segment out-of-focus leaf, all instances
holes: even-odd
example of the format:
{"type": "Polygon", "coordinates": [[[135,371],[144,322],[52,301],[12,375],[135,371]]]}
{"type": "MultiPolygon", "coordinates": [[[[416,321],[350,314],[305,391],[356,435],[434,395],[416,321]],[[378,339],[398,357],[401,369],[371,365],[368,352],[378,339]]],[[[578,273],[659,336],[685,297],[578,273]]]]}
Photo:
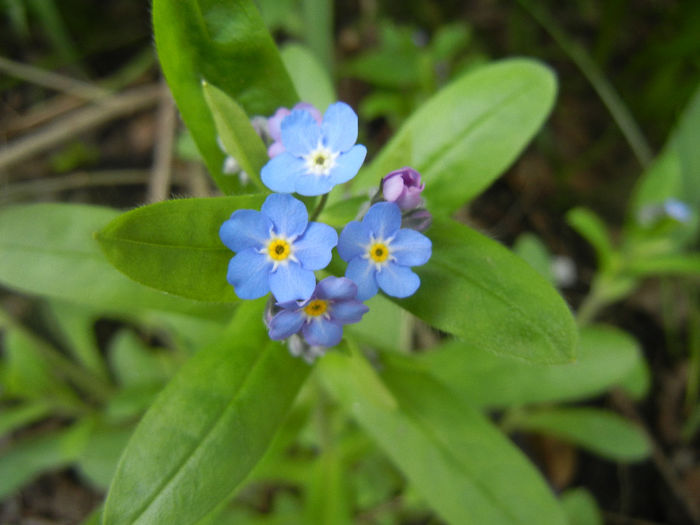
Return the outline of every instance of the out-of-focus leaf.
{"type": "Polygon", "coordinates": [[[551,267],[550,254],[546,246],[536,235],[529,233],[524,233],[518,237],[513,247],[513,251],[527,262],[552,284],[555,282],[551,267]]]}
{"type": "Polygon", "coordinates": [[[5,435],[25,425],[41,419],[51,412],[50,406],[46,403],[39,401],[37,402],[29,402],[21,405],[10,407],[2,407],[0,410],[0,437],[5,435]]]}
{"type": "Polygon", "coordinates": [[[337,353],[327,354],[318,365],[326,387],[342,405],[377,442],[442,518],[451,523],[469,524],[566,523],[563,513],[546,484],[531,464],[484,416],[423,373],[392,366],[386,368],[382,381],[357,351],[350,357],[337,353]]]}
{"type": "Polygon", "coordinates": [[[332,81],[327,71],[307,47],[299,44],[288,44],[281,49],[281,56],[283,61],[300,99],[313,105],[323,113],[328,106],[337,100],[332,81]]]}
{"type": "Polygon", "coordinates": [[[185,123],[190,131],[215,181],[226,194],[237,190],[237,179],[222,175],[224,156],[217,143],[215,125],[201,91],[201,80],[206,79],[237,101],[249,116],[261,115],[270,116],[278,106],[291,107],[298,99],[281,59],[256,7],[252,0],[234,0],[227,2],[212,0],[155,0],[153,4],[153,21],[156,46],[161,66],[185,123]]]}
{"type": "Polygon", "coordinates": [[[283,346],[269,340],[262,319],[264,300],[244,302],[238,309],[231,325],[218,343],[199,351],[181,369],[156,400],[142,420],[128,444],[113,480],[104,509],[104,525],[166,523],[170,525],[193,524],[205,517],[225,501],[262,456],[311,368],[301,360],[293,358],[283,346]]]}
{"type": "Polygon", "coordinates": [[[264,199],[264,195],[198,199],[186,199],[161,202],[133,210],[118,217],[101,230],[97,237],[109,261],[118,269],[133,279],[150,287],[185,297],[202,301],[232,302],[237,300],[233,287],[226,280],[227,268],[233,253],[221,241],[218,233],[222,223],[237,209],[259,209],[264,199]]]}
{"type": "Polygon", "coordinates": [[[591,211],[580,207],[570,210],[565,217],[569,225],[591,244],[595,251],[600,271],[605,271],[610,267],[611,259],[614,249],[605,225],[601,219],[591,211]]]}
{"type": "Polygon", "coordinates": [[[60,469],[72,463],[78,456],[83,449],[90,435],[93,425],[92,420],[83,420],[66,429],[55,431],[46,432],[37,437],[27,438],[20,442],[13,443],[0,454],[0,498],[5,498],[44,471],[60,469]]]}
{"type": "Polygon", "coordinates": [[[553,104],[556,88],[556,81],[551,71],[539,63],[524,59],[513,59],[499,62],[477,69],[454,81],[427,102],[408,120],[371,164],[362,170],[353,181],[353,190],[364,193],[369,187],[376,186],[384,175],[403,166],[411,166],[421,173],[426,184],[424,195],[432,213],[449,214],[480,193],[511,164],[543,123],[553,104]]]}
{"type": "Polygon", "coordinates": [[[465,401],[484,407],[496,408],[533,403],[582,399],[600,393],[622,381],[640,361],[640,351],[636,342],[629,335],[615,328],[602,326],[591,326],[581,329],[576,362],[552,366],[531,363],[505,356],[500,356],[479,350],[461,342],[452,342],[412,360],[446,385],[465,401]]]}
{"type": "Polygon", "coordinates": [[[700,253],[692,253],[688,254],[671,254],[634,259],[627,262],[625,268],[636,277],[643,277],[664,275],[669,276],[691,276],[700,277],[700,253]]]}
{"type": "Polygon", "coordinates": [[[508,354],[532,361],[546,363],[562,363],[574,359],[577,334],[577,330],[568,307],[556,290],[528,264],[498,243],[452,220],[436,220],[427,233],[433,244],[432,258],[424,265],[414,269],[421,279],[421,286],[413,296],[395,302],[438,329],[458,336],[469,346],[499,354],[508,354]]]}
{"type": "Polygon", "coordinates": [[[110,342],[108,354],[111,367],[119,384],[124,387],[134,387],[163,384],[168,378],[168,367],[166,362],[144,344],[132,331],[124,329],[116,334],[110,342]]]}
{"type": "Polygon", "coordinates": [[[561,499],[562,505],[569,521],[569,525],[603,525],[603,518],[596,502],[592,495],[585,488],[576,488],[569,490],[562,494],[561,499]]]}
{"type": "Polygon", "coordinates": [[[552,435],[610,459],[623,462],[643,460],[650,454],[650,445],[643,431],[625,419],[611,412],[593,408],[553,408],[519,413],[512,423],[515,428],[552,435]]]}
{"type": "Polygon", "coordinates": [[[93,234],[119,215],[116,210],[93,206],[61,204],[39,204],[7,207],[0,211],[0,283],[25,293],[66,300],[97,307],[106,313],[134,316],[150,311],[173,311],[203,317],[222,317],[228,310],[218,305],[208,305],[150,290],[130,280],[115,270],[107,261],[93,238],[93,234]]]}
{"type": "Polygon", "coordinates": [[[99,425],[94,430],[77,458],[77,465],[81,474],[94,486],[102,491],[106,491],[115,471],[122,452],[134,428],[127,427],[123,428],[99,425]]]}

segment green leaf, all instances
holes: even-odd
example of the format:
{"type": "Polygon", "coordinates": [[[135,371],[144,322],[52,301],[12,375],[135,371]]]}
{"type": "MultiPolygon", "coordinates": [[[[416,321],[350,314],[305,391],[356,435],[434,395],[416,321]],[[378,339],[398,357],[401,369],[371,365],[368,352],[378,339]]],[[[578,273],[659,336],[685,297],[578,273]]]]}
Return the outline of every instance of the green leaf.
{"type": "Polygon", "coordinates": [[[48,415],[51,411],[50,406],[46,403],[40,401],[38,402],[31,402],[16,406],[8,407],[3,407],[0,411],[0,437],[4,436],[23,426],[42,419],[48,415]]]}
{"type": "Polygon", "coordinates": [[[536,362],[555,363],[567,362],[573,359],[577,336],[576,326],[567,305],[551,285],[528,264],[498,243],[454,221],[437,219],[427,234],[433,242],[433,257],[424,265],[415,269],[421,280],[421,285],[416,294],[397,303],[436,328],[460,337],[467,345],[500,354],[508,354],[536,362]]]}
{"type": "Polygon", "coordinates": [[[291,78],[297,93],[302,101],[310,103],[323,113],[328,106],[336,101],[337,97],[333,85],[332,80],[326,70],[309,48],[299,44],[287,44],[281,51],[281,57],[291,78]]]}
{"type": "Polygon", "coordinates": [[[108,358],[116,379],[120,385],[127,388],[133,387],[163,384],[168,377],[168,367],[166,362],[157,355],[155,351],[151,349],[135,334],[131,330],[121,329],[110,342],[108,350],[108,358]]]}
{"type": "Polygon", "coordinates": [[[555,284],[555,280],[551,266],[551,256],[546,246],[539,237],[531,233],[523,233],[517,238],[512,250],[527,262],[543,276],[550,283],[555,284]]]}
{"type": "Polygon", "coordinates": [[[636,277],[647,277],[664,275],[669,276],[700,276],[700,253],[690,253],[688,254],[677,254],[659,255],[631,260],[626,262],[625,268],[628,272],[636,277]]]}
{"type": "Polygon", "coordinates": [[[231,98],[218,88],[203,80],[202,87],[205,99],[213,116],[217,132],[227,153],[232,156],[251,180],[255,183],[259,190],[268,191],[260,179],[260,171],[269,159],[266,148],[261,138],[252,125],[244,110],[231,98]]]}
{"type": "Polygon", "coordinates": [[[97,236],[99,243],[110,262],[118,269],[133,279],[147,286],[185,297],[202,301],[232,302],[237,300],[233,287],[226,280],[228,263],[234,254],[221,241],[218,234],[220,226],[237,209],[246,208],[259,209],[264,199],[263,195],[244,196],[203,199],[186,199],[161,202],[133,210],[118,217],[101,230],[97,236]]]}
{"type": "Polygon", "coordinates": [[[681,168],[683,193],[679,196],[697,210],[700,210],[700,183],[698,176],[700,172],[700,152],[697,146],[697,141],[700,134],[700,87],[699,85],[684,110],[678,126],[674,133],[675,146],[678,152],[681,168]]]}
{"type": "Polygon", "coordinates": [[[75,460],[85,445],[92,429],[93,423],[89,420],[83,420],[66,429],[46,432],[38,437],[28,438],[20,442],[11,444],[9,448],[0,453],[0,470],[3,474],[0,478],[0,499],[3,499],[43,472],[51,470],[56,470],[67,466],[75,460]]]}
{"type": "Polygon", "coordinates": [[[512,428],[537,432],[551,435],[580,446],[592,452],[613,460],[624,462],[642,460],[650,454],[650,445],[642,430],[625,419],[611,412],[593,408],[555,408],[521,412],[510,421],[512,428]]]}
{"type": "Polygon", "coordinates": [[[603,525],[604,521],[594,497],[585,488],[576,488],[568,490],[562,494],[561,501],[569,521],[569,525],[603,525]]]}
{"type": "Polygon", "coordinates": [[[102,491],[106,491],[115,471],[120,457],[133,430],[133,427],[115,427],[104,425],[97,425],[86,444],[76,459],[77,466],[82,476],[86,478],[92,485],[102,491]]]}
{"type": "Polygon", "coordinates": [[[449,214],[480,193],[497,177],[507,169],[542,125],[552,106],[555,97],[556,83],[554,76],[548,68],[534,61],[525,59],[510,59],[479,68],[454,81],[422,106],[403,126],[371,164],[359,173],[353,183],[353,190],[364,193],[367,188],[378,185],[384,175],[403,166],[411,166],[421,173],[426,184],[424,195],[432,213],[449,214]]]}
{"type": "Polygon", "coordinates": [[[641,360],[641,353],[636,341],[624,332],[613,327],[589,326],[581,330],[576,362],[554,366],[534,364],[506,356],[497,356],[469,346],[461,342],[452,342],[412,360],[455,392],[461,398],[479,406],[498,408],[524,404],[583,399],[598,394],[623,381],[641,360]]]}
{"type": "Polygon", "coordinates": [[[351,505],[347,483],[349,473],[344,467],[341,457],[335,448],[324,450],[314,463],[310,480],[307,486],[305,501],[306,505],[305,510],[306,522],[328,525],[346,525],[352,523],[351,516],[351,505]]]}
{"type": "Polygon", "coordinates": [[[6,207],[0,211],[0,283],[25,293],[71,301],[100,308],[105,313],[114,313],[131,316],[139,315],[147,311],[172,311],[206,317],[221,317],[227,311],[218,305],[207,305],[163,294],[146,288],[123,276],[109,264],[91,236],[120,214],[116,210],[93,206],[61,204],[38,204],[34,205],[6,207]]]}
{"type": "Polygon", "coordinates": [[[242,302],[226,334],[218,343],[201,350],[186,364],[158,397],[137,428],[122,457],[105,504],[104,525],[163,523],[171,525],[192,524],[212,511],[227,498],[262,456],[310,369],[303,361],[293,358],[281,344],[269,341],[262,319],[264,300],[242,302]]]}
{"type": "Polygon", "coordinates": [[[618,386],[624,390],[629,396],[636,400],[640,400],[646,397],[651,386],[651,372],[647,363],[641,354],[632,369],[619,380],[618,386]]]}
{"type": "Polygon", "coordinates": [[[216,142],[216,127],[201,90],[201,80],[205,79],[215,85],[241,105],[247,115],[271,115],[279,105],[290,107],[299,100],[274,44],[252,0],[234,0],[227,2],[212,0],[155,0],[153,4],[153,21],[156,46],[161,66],[184,121],[191,133],[217,185],[227,194],[238,188],[237,178],[223,176],[221,171],[225,156],[216,142]]]}
{"type": "Polygon", "coordinates": [[[579,207],[570,210],[565,217],[569,225],[591,244],[595,251],[597,258],[599,270],[604,271],[609,269],[614,249],[605,225],[603,221],[594,213],[587,209],[579,207]]]}
{"type": "Polygon", "coordinates": [[[563,513],[543,479],[517,448],[510,443],[485,417],[424,374],[413,370],[388,366],[382,380],[358,353],[354,352],[352,357],[330,352],[318,364],[326,387],[395,463],[436,512],[447,522],[463,524],[531,524],[536,523],[565,524],[563,513]]]}

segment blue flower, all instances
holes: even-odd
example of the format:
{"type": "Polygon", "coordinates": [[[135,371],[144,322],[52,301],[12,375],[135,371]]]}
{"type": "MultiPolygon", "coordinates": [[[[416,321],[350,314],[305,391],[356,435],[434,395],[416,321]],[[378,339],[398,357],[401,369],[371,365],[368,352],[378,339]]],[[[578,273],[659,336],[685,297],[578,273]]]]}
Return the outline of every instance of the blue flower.
{"type": "Polygon", "coordinates": [[[260,211],[246,209],[234,211],[230,218],[222,224],[219,233],[222,242],[236,254],[229,263],[227,277],[228,282],[234,286],[237,295],[243,299],[256,299],[271,291],[278,302],[309,299],[314,290],[316,281],[314,271],[326,267],[330,261],[332,248],[337,244],[338,236],[334,229],[327,225],[315,222],[309,223],[306,208],[302,202],[287,194],[272,194],[265,200],[260,211]]]}
{"type": "Polygon", "coordinates": [[[285,151],[274,157],[262,168],[261,177],[264,184],[273,191],[284,193],[294,192],[307,196],[321,195],[329,192],[333,186],[346,182],[356,175],[366,156],[366,146],[355,144],[358,133],[358,117],[347,104],[340,102],[330,105],[319,124],[308,110],[294,109],[281,123],[281,138],[285,151]]]}
{"type": "Polygon", "coordinates": [[[375,295],[380,287],[388,295],[401,298],[411,296],[420,287],[420,279],[409,267],[425,264],[432,254],[432,242],[421,233],[410,229],[401,229],[401,213],[398,205],[392,202],[380,202],[371,207],[361,222],[353,221],[346,226],[341,233],[338,245],[339,255],[349,263],[345,275],[358,285],[358,299],[365,300],[375,295]]]}
{"type": "Polygon", "coordinates": [[[364,314],[368,311],[368,307],[356,299],[357,291],[357,285],[349,279],[340,277],[328,277],[318,283],[314,292],[308,300],[301,303],[294,301],[278,304],[283,309],[273,317],[269,324],[269,337],[274,340],[282,340],[300,332],[307,343],[313,347],[319,346],[330,347],[337,345],[342,337],[342,325],[359,322],[364,314]]]}

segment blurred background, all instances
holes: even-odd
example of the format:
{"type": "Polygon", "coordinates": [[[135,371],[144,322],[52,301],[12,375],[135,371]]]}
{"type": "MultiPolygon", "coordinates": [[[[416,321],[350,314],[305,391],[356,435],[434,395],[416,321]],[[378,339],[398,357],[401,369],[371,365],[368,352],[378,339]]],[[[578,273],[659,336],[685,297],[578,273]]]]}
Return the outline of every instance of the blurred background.
{"type": "MultiPolygon", "coordinates": [[[[585,206],[601,216],[613,241],[619,237],[636,183],[662,148],[700,82],[700,3],[694,0],[454,1],[360,1],[262,0],[258,3],[268,28],[279,43],[304,42],[334,77],[340,97],[360,113],[361,139],[373,156],[419,105],[454,78],[489,61],[512,56],[535,57],[552,67],[559,80],[559,95],[547,124],[511,169],[457,216],[510,247],[525,233],[532,234],[560,264],[562,293],[576,309],[589,289],[596,270],[596,252],[566,222],[565,215],[572,207],[585,206]]],[[[205,196],[217,194],[180,120],[160,73],[153,43],[148,2],[136,0],[0,0],[0,207],[33,202],[73,202],[126,209],[175,196],[205,196]]],[[[700,485],[697,396],[700,350],[697,279],[648,279],[631,294],[599,311],[598,319],[625,329],[640,342],[651,372],[649,395],[632,406],[609,397],[592,400],[593,405],[610,406],[643,425],[656,442],[654,457],[642,463],[622,466],[548,437],[522,436],[520,442],[557,491],[576,485],[591,491],[608,523],[697,523],[700,485]]],[[[80,523],[101,502],[105,484],[66,462],[39,461],[19,490],[12,486],[0,499],[0,523],[80,523]]],[[[43,304],[0,284],[0,304],[8,316],[55,341],[43,304]]],[[[13,442],[50,433],[66,424],[66,413],[47,418],[45,413],[0,438],[0,457],[13,442]]],[[[91,317],[96,346],[102,352],[114,343],[125,322],[105,316],[91,317]]],[[[140,328],[135,331],[141,343],[150,347],[169,346],[162,336],[140,328]]],[[[164,381],[181,360],[173,358],[164,366],[159,380],[164,381]]],[[[424,516],[400,523],[438,523],[437,518],[424,516]]],[[[0,401],[0,410],[13,406],[11,401],[0,401]]],[[[375,523],[370,515],[361,523],[375,523]]]]}

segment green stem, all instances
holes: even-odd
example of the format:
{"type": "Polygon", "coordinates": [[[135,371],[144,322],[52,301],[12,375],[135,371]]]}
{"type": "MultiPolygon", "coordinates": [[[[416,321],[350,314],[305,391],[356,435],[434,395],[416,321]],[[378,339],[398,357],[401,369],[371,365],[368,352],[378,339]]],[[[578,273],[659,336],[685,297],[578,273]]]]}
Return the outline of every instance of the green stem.
{"type": "Polygon", "coordinates": [[[309,222],[316,220],[322,211],[328,199],[328,193],[327,193],[322,196],[322,197],[318,204],[312,213],[310,217],[309,222]]]}
{"type": "Polygon", "coordinates": [[[541,5],[529,0],[517,0],[529,13],[550,35],[561,48],[577,66],[590,83],[609,111],[628,143],[641,166],[645,169],[650,163],[653,156],[651,149],[633,116],[612,85],[607,79],[601,70],[581,46],[572,40],[558,27],[557,23],[541,5]]]}

